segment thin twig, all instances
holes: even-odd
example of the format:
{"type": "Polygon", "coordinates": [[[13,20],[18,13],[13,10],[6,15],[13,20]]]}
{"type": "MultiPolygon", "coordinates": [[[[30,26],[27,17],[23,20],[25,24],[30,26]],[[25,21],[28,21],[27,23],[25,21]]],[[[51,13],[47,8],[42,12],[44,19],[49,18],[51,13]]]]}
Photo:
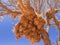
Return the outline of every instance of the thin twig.
{"type": "Polygon", "coordinates": [[[10,9],[1,2],[0,3],[2,8],[6,10],[7,12],[12,13],[16,13],[21,14],[21,12],[20,11],[12,10],[10,9]]]}

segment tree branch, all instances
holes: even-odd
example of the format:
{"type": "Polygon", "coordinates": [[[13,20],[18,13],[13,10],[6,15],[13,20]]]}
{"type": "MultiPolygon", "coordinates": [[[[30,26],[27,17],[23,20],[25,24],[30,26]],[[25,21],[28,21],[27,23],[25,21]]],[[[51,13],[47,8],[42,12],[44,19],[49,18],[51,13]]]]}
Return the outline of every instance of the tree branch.
{"type": "Polygon", "coordinates": [[[22,13],[18,10],[12,10],[10,9],[1,2],[0,3],[1,6],[0,7],[1,7],[9,13],[16,13],[20,14],[22,13]]]}
{"type": "Polygon", "coordinates": [[[0,11],[0,16],[3,16],[9,14],[8,12],[4,11],[0,11]]]}

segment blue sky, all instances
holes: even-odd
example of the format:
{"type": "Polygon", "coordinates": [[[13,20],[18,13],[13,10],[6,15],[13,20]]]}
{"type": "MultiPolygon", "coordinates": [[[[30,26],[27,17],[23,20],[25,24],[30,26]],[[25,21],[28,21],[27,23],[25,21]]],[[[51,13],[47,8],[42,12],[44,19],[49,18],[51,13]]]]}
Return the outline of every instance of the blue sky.
{"type": "MultiPolygon", "coordinates": [[[[32,44],[28,41],[30,40],[28,40],[24,37],[20,38],[22,39],[16,40],[14,33],[12,32],[14,25],[20,20],[16,19],[14,20],[9,16],[4,16],[2,21],[0,23],[0,45],[44,45],[43,41],[41,41],[38,43],[32,44]]],[[[51,41],[52,45],[56,45],[56,37],[58,34],[58,32],[56,28],[52,26],[51,25],[49,32],[49,36],[51,37],[49,37],[51,41]]],[[[60,15],[60,13],[57,13],[57,15],[60,15]]],[[[57,17],[60,19],[60,16],[57,17]]],[[[5,1],[7,0],[3,0],[5,1]]]]}

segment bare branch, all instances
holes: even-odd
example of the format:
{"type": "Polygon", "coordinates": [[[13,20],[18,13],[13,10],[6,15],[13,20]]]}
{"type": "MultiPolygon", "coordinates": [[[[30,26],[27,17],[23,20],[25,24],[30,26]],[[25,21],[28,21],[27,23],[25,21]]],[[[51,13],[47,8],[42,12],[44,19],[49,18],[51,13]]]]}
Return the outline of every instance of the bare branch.
{"type": "Polygon", "coordinates": [[[16,6],[17,4],[17,0],[8,0],[8,3],[11,5],[16,6]]]}
{"type": "Polygon", "coordinates": [[[21,14],[21,12],[20,11],[12,10],[10,9],[1,2],[0,3],[1,7],[9,13],[16,13],[21,14]]]}
{"type": "Polygon", "coordinates": [[[58,9],[50,9],[46,12],[47,20],[47,24],[50,25],[50,20],[53,19],[54,19],[55,24],[58,29],[60,30],[58,19],[55,17],[55,14],[60,10],[58,9]]]}
{"type": "Polygon", "coordinates": [[[37,0],[34,0],[34,8],[37,13],[37,0]]]}
{"type": "Polygon", "coordinates": [[[0,16],[3,16],[9,14],[8,12],[4,11],[0,11],[0,16]]]}

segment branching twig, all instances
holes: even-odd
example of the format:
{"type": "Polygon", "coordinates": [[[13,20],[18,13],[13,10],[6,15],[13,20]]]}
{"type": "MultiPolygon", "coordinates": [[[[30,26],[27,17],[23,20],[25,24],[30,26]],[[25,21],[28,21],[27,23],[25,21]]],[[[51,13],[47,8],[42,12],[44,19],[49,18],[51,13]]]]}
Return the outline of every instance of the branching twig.
{"type": "Polygon", "coordinates": [[[55,14],[60,10],[58,9],[52,9],[52,7],[46,12],[47,20],[47,24],[50,25],[50,21],[53,17],[55,24],[60,31],[59,23],[56,17],[55,18],[55,14]]]}
{"type": "Polygon", "coordinates": [[[0,16],[3,16],[9,14],[8,12],[4,11],[2,11],[4,12],[0,11],[0,16]]]}
{"type": "Polygon", "coordinates": [[[0,3],[1,7],[9,13],[16,13],[21,14],[21,12],[20,11],[12,10],[10,9],[1,2],[0,3]]]}

